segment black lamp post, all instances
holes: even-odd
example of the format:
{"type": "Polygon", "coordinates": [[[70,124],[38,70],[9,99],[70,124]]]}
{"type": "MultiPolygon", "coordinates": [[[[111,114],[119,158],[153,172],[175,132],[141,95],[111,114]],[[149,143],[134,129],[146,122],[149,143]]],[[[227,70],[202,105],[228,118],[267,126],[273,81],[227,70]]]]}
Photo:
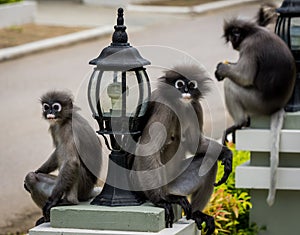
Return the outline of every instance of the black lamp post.
{"type": "Polygon", "coordinates": [[[285,108],[286,111],[291,112],[300,111],[300,0],[284,0],[280,8],[277,9],[279,16],[276,23],[275,33],[283,39],[286,43],[292,52],[294,56],[296,62],[297,74],[295,86],[293,94],[286,107],[285,108]]]}
{"type": "Polygon", "coordinates": [[[143,202],[134,193],[127,189],[130,188],[128,177],[128,173],[129,167],[127,163],[128,152],[134,152],[135,142],[141,133],[140,124],[147,107],[147,102],[150,98],[150,84],[148,76],[143,66],[151,63],[142,57],[136,48],[130,46],[124,24],[123,9],[119,7],[118,12],[117,25],[115,25],[111,45],[103,49],[99,56],[88,63],[92,65],[96,65],[90,79],[88,89],[88,98],[90,107],[93,113],[93,117],[97,120],[99,127],[98,133],[104,137],[106,145],[111,151],[108,173],[106,182],[102,191],[91,203],[95,205],[120,206],[138,205],[143,202]],[[121,187],[115,186],[120,184],[121,187]],[[109,143],[108,136],[110,140],[110,145],[109,143]]]}

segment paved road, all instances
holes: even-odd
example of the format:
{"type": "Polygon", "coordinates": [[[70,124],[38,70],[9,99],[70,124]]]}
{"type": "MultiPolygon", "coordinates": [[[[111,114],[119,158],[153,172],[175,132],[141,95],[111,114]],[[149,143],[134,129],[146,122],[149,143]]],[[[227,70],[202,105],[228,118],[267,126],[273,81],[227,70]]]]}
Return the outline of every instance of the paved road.
{"type": "MultiPolygon", "coordinates": [[[[37,168],[48,156],[52,149],[51,138],[47,131],[48,125],[41,117],[39,98],[44,92],[50,89],[67,89],[72,91],[77,99],[77,104],[83,108],[86,116],[90,116],[85,97],[86,89],[85,85],[92,68],[87,62],[98,55],[102,49],[110,43],[110,36],[96,40],[82,43],[68,47],[51,50],[0,63],[0,89],[1,127],[0,140],[1,156],[0,173],[1,177],[0,188],[0,227],[5,225],[14,218],[29,214],[37,210],[29,196],[23,189],[23,179],[26,173],[37,168]]],[[[258,6],[253,4],[208,13],[203,15],[195,15],[172,17],[165,17],[161,22],[156,20],[144,30],[138,31],[131,30],[130,22],[125,19],[128,29],[130,43],[138,48],[144,57],[152,61],[152,65],[147,68],[151,79],[155,82],[155,77],[161,74],[161,68],[169,68],[175,63],[190,60],[191,57],[203,64],[211,75],[217,63],[226,59],[235,60],[237,56],[230,47],[225,45],[221,37],[222,31],[223,19],[238,15],[253,17],[258,6]]],[[[213,128],[212,136],[216,138],[220,137],[222,131],[228,123],[225,114],[220,85],[214,85],[213,94],[208,97],[204,103],[206,112],[206,130],[208,135],[213,128]]],[[[158,17],[154,14],[148,15],[144,13],[145,17],[158,17]]]]}

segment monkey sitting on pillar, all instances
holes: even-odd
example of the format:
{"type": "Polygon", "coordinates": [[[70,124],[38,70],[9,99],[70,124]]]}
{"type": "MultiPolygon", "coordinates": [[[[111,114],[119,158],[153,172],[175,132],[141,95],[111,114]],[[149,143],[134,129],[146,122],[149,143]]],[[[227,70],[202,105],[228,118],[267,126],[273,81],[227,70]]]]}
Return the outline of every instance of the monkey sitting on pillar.
{"type": "Polygon", "coordinates": [[[287,103],[291,96],[293,91],[296,77],[296,68],[294,58],[290,50],[282,39],[272,32],[254,22],[238,19],[233,19],[224,23],[224,36],[227,42],[231,42],[233,49],[239,51],[239,60],[235,63],[227,62],[218,64],[215,73],[216,78],[220,81],[224,79],[224,88],[226,105],[229,112],[234,121],[234,125],[230,127],[224,132],[223,143],[227,142],[227,135],[231,133],[235,136],[235,131],[240,128],[250,126],[250,118],[259,115],[271,115],[271,126],[272,140],[270,164],[271,166],[271,184],[269,194],[267,201],[269,205],[273,205],[274,201],[276,186],[276,171],[278,164],[279,134],[283,124],[284,114],[283,108],[287,103]]]}
{"type": "Polygon", "coordinates": [[[234,126],[228,128],[225,134],[225,139],[228,134],[244,126],[249,125],[249,117],[256,115],[270,115],[284,107],[291,96],[295,82],[296,71],[295,62],[292,53],[282,39],[273,33],[253,22],[237,19],[233,19],[225,23],[224,28],[224,36],[227,42],[231,42],[233,48],[238,51],[240,56],[237,63],[231,63],[227,62],[218,64],[215,74],[216,78],[220,81],[227,77],[224,82],[225,99],[227,108],[234,121],[234,126]]]}
{"type": "Polygon", "coordinates": [[[50,210],[53,206],[78,204],[79,201],[85,201],[90,199],[94,194],[94,187],[97,182],[97,176],[99,175],[102,162],[101,156],[102,151],[100,142],[95,132],[84,118],[78,114],[78,108],[73,106],[73,100],[71,95],[65,92],[57,91],[52,91],[43,95],[41,100],[43,116],[50,124],[49,130],[52,136],[55,149],[46,162],[34,172],[30,172],[25,178],[24,186],[31,194],[34,201],[43,211],[43,217],[37,221],[37,224],[50,221],[50,210]],[[58,169],[58,176],[48,174],[58,169]]]}
{"type": "Polygon", "coordinates": [[[202,211],[209,200],[215,186],[224,183],[227,179],[232,169],[232,153],[227,147],[223,146],[215,141],[207,138],[203,134],[203,112],[199,99],[203,97],[209,89],[210,78],[203,68],[193,64],[189,64],[174,67],[172,70],[166,72],[164,76],[160,78],[158,88],[151,95],[151,101],[145,115],[147,119],[145,127],[137,145],[131,176],[132,184],[136,187],[137,191],[142,191],[147,199],[155,205],[165,209],[166,227],[171,227],[174,219],[174,214],[172,208],[172,204],[177,204],[181,205],[186,215],[186,219],[194,219],[199,229],[201,230],[203,221],[206,225],[207,235],[213,234],[215,228],[214,219],[212,216],[204,214],[202,211]],[[220,160],[224,166],[224,174],[218,183],[215,183],[218,165],[216,160],[220,160]],[[187,199],[187,195],[191,195],[191,205],[187,199]]]}

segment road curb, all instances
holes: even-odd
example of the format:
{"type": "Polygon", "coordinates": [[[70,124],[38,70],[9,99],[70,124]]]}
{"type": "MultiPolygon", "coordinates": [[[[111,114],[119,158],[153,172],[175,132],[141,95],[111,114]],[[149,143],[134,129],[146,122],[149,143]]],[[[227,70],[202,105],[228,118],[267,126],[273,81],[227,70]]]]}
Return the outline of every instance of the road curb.
{"type": "Polygon", "coordinates": [[[164,13],[176,13],[180,14],[193,13],[201,14],[199,13],[205,13],[205,12],[219,9],[236,5],[244,4],[252,2],[256,2],[259,0],[242,0],[244,1],[236,0],[222,0],[224,1],[219,1],[210,3],[202,4],[194,6],[186,7],[179,7],[173,6],[175,7],[159,6],[155,6],[135,5],[129,4],[126,8],[127,10],[132,11],[143,12],[164,13]]]}
{"type": "Polygon", "coordinates": [[[85,40],[91,39],[105,35],[112,34],[113,30],[112,26],[103,26],[87,30],[85,30],[78,32],[65,35],[51,38],[21,45],[2,49],[0,49],[0,61],[11,59],[31,53],[52,48],[60,46],[68,45],[73,43],[85,40]]]}
{"type": "MultiPolygon", "coordinates": [[[[3,61],[11,59],[31,53],[52,48],[86,40],[91,39],[113,33],[113,28],[110,24],[110,26],[106,26],[98,27],[93,29],[81,31],[79,32],[51,38],[30,43],[25,44],[18,46],[0,49],[0,61],[3,61]]],[[[149,6],[128,5],[126,9],[130,11],[148,12],[159,13],[170,13],[183,14],[198,13],[202,13],[227,7],[252,2],[256,2],[259,0],[246,0],[242,1],[238,0],[224,0],[221,1],[210,3],[189,7],[171,7],[149,6]]]]}

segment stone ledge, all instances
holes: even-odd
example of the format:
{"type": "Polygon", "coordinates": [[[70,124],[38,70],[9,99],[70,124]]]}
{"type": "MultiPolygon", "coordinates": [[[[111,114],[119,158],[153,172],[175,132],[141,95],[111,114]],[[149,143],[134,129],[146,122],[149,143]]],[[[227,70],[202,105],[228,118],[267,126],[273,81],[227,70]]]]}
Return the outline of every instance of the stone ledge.
{"type": "MultiPolygon", "coordinates": [[[[154,232],[159,232],[165,228],[164,209],[162,208],[156,207],[149,203],[146,203],[140,206],[116,207],[100,206],[96,206],[82,203],[83,204],[72,206],[64,206],[52,208],[50,221],[53,228],[67,228],[84,229],[107,230],[131,231],[154,232]]],[[[181,209],[178,207],[174,207],[177,218],[181,218],[181,209]]]]}
{"type": "MultiPolygon", "coordinates": [[[[50,226],[50,223],[45,223],[34,228],[29,231],[29,235],[201,235],[201,232],[197,229],[194,221],[190,220],[188,221],[184,219],[180,219],[179,221],[173,224],[173,228],[166,228],[158,232],[141,232],[123,231],[101,230],[73,229],[75,228],[54,228],[50,226]]],[[[143,223],[149,223],[146,219],[143,223]]]]}

